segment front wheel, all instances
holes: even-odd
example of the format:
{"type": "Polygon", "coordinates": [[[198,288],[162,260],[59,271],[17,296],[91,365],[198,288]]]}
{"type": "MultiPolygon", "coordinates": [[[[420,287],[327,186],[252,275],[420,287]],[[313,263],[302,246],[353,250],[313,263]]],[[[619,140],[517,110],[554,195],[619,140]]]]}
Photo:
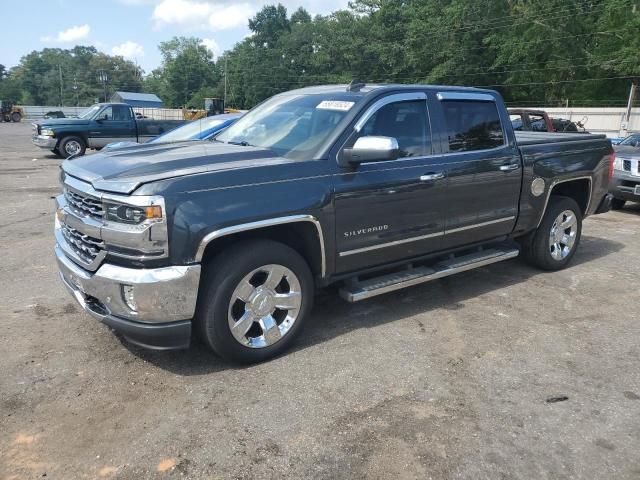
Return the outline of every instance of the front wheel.
{"type": "Polygon", "coordinates": [[[242,363],[255,363],[274,357],[288,348],[298,335],[312,306],[314,290],[312,272],[304,259],[298,252],[283,244],[268,240],[257,240],[239,243],[216,258],[207,266],[201,287],[195,325],[199,338],[218,355],[230,361],[242,363]]]}
{"type": "Polygon", "coordinates": [[[18,112],[13,112],[11,116],[11,118],[12,122],[17,123],[21,121],[22,117],[20,113],[18,112]]]}
{"type": "Polygon", "coordinates": [[[58,146],[58,150],[62,155],[65,159],[71,156],[83,156],[86,150],[86,145],[83,139],[79,137],[74,136],[70,136],[62,139],[58,146]]]}
{"type": "Polygon", "coordinates": [[[551,196],[547,209],[540,225],[530,240],[523,245],[523,253],[529,263],[544,270],[558,270],[566,267],[573,257],[580,242],[582,225],[582,213],[577,203],[571,198],[559,196],[551,196]]]}

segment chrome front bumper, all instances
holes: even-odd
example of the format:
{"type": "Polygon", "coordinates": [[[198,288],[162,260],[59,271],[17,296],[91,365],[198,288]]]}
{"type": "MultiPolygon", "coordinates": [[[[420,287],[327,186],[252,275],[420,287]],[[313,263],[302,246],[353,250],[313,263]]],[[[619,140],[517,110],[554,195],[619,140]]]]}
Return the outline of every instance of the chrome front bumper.
{"type": "Polygon", "coordinates": [[[58,139],[48,136],[40,135],[36,135],[32,137],[32,143],[38,147],[45,149],[52,150],[56,147],[58,139]]]}
{"type": "Polygon", "coordinates": [[[114,317],[139,323],[156,324],[188,320],[194,316],[196,305],[201,265],[175,266],[151,269],[133,269],[106,263],[102,264],[96,272],[90,272],[80,267],[67,257],[60,245],[56,245],[55,252],[61,278],[64,284],[78,302],[88,313],[102,321],[107,317],[114,317]],[[136,305],[135,311],[125,302],[123,286],[132,287],[136,305]]]}

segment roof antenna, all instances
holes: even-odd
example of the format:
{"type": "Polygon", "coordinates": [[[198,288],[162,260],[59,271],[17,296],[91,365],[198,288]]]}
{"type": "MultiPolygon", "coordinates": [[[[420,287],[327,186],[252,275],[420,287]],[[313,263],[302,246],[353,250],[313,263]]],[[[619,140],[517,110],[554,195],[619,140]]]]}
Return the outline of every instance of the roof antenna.
{"type": "Polygon", "coordinates": [[[363,82],[354,79],[351,82],[348,86],[346,90],[348,92],[359,92],[362,88],[366,86],[367,85],[363,82]]]}

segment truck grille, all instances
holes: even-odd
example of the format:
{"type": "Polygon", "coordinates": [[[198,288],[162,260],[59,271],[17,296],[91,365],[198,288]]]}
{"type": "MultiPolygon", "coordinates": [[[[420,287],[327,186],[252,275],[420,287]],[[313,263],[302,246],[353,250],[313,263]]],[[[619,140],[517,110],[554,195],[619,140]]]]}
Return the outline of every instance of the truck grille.
{"type": "Polygon", "coordinates": [[[68,203],[72,208],[86,216],[90,216],[98,219],[102,219],[104,215],[104,212],[101,201],[99,199],[76,192],[65,187],[64,195],[68,203]]]}
{"type": "Polygon", "coordinates": [[[629,160],[623,160],[623,167],[624,171],[631,171],[631,161],[629,160]]]}
{"type": "Polygon", "coordinates": [[[83,260],[88,263],[92,263],[96,258],[105,248],[105,243],[101,240],[82,233],[65,224],[61,226],[62,234],[75,253],[83,260]]]}

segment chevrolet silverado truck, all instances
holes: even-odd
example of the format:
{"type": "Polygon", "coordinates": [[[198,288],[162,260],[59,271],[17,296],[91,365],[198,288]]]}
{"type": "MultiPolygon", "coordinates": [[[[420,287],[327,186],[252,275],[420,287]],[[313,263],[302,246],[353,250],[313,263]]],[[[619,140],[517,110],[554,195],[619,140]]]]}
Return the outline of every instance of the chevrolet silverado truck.
{"type": "Polygon", "coordinates": [[[83,156],[87,148],[100,149],[109,143],[120,141],[131,141],[141,143],[153,138],[186,122],[179,120],[161,120],[137,119],[131,106],[121,103],[100,103],[89,108],[78,118],[58,118],[46,119],[33,123],[32,142],[38,147],[49,150],[62,158],[83,156]]]}
{"type": "Polygon", "coordinates": [[[187,348],[194,336],[224,359],[240,362],[261,362],[288,349],[308,320],[316,289],[335,283],[345,301],[354,302],[523,255],[532,264],[547,271],[567,267],[579,247],[583,218],[610,210],[608,187],[614,160],[612,145],[604,136],[523,132],[515,134],[501,96],[492,90],[414,85],[367,85],[354,83],[306,88],[280,94],[262,103],[211,140],[178,145],[148,145],[132,151],[114,151],[66,161],[61,166],[63,193],[56,198],[55,249],[61,280],[77,301],[89,313],[133,343],[155,349],[187,348]]]}

